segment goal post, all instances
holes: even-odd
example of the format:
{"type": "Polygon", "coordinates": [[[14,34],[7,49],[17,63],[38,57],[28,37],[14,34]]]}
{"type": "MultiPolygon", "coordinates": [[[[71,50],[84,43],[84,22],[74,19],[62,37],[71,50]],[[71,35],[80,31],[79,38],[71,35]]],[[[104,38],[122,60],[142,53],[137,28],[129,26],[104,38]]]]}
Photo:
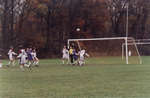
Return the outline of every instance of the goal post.
{"type": "MultiPolygon", "coordinates": [[[[138,57],[140,64],[143,64],[142,57],[142,52],[143,52],[145,51],[140,51],[139,47],[142,48],[145,48],[143,46],[145,45],[150,48],[150,39],[138,39],[134,40],[133,38],[129,40],[128,41],[128,46],[135,46],[138,57]]],[[[125,43],[123,43],[122,46],[122,59],[124,59],[124,56],[125,52],[124,54],[125,43]]],[[[143,50],[144,50],[145,49],[143,49],[143,50]]]]}
{"type": "MultiPolygon", "coordinates": [[[[108,38],[95,38],[81,39],[68,39],[68,48],[69,48],[72,42],[78,43],[77,44],[80,49],[82,48],[79,43],[79,42],[82,43],[80,42],[93,41],[108,41],[112,42],[114,40],[123,40],[122,44],[123,43],[125,43],[125,50],[126,60],[126,64],[129,64],[128,57],[128,39],[132,39],[133,38],[125,37],[112,37],[108,38]]],[[[120,48],[120,51],[123,51],[121,49],[123,48],[120,48]]],[[[118,47],[123,47],[121,45],[118,47]]],[[[113,47],[113,46],[111,47],[112,49],[113,47]]],[[[98,42],[97,43],[98,45],[98,42]]],[[[115,43],[115,42],[114,41],[114,43],[115,43]]],[[[106,42],[106,44],[107,44],[107,43],[106,42]]],[[[114,47],[115,47],[116,46],[114,46],[114,47]]],[[[117,52],[117,51],[116,50],[116,52],[117,52]]]]}

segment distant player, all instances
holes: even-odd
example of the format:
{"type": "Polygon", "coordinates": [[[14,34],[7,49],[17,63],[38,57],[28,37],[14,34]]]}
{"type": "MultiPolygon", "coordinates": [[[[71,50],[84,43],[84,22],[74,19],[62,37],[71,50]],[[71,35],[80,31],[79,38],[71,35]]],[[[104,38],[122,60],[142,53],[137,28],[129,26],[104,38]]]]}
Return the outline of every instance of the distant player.
{"type": "Polygon", "coordinates": [[[132,52],[131,54],[131,50],[129,50],[129,56],[131,56],[132,52]]]}
{"type": "Polygon", "coordinates": [[[72,64],[77,65],[78,63],[78,54],[76,50],[77,49],[73,49],[73,57],[74,63],[72,64]]]}
{"type": "Polygon", "coordinates": [[[64,46],[62,52],[63,56],[62,57],[62,62],[64,65],[66,60],[67,64],[69,63],[69,51],[68,51],[66,46],[64,46]]]}
{"type": "MultiPolygon", "coordinates": [[[[0,68],[2,68],[2,63],[0,59],[0,68]]],[[[0,56],[1,56],[1,55],[0,54],[0,56]]]]}
{"type": "Polygon", "coordinates": [[[80,52],[79,50],[79,65],[81,66],[85,64],[85,56],[89,57],[89,56],[86,52],[85,50],[81,50],[80,52]]]}
{"type": "Polygon", "coordinates": [[[74,60],[73,55],[73,47],[71,45],[69,51],[69,56],[71,64],[75,63],[74,62],[74,61],[73,58],[74,60]]]}
{"type": "Polygon", "coordinates": [[[32,48],[27,48],[26,51],[27,55],[28,65],[30,65],[30,67],[33,63],[33,57],[32,52],[32,48]]]}
{"type": "Polygon", "coordinates": [[[14,56],[18,54],[14,52],[12,47],[11,49],[10,47],[10,49],[8,53],[9,58],[9,62],[7,66],[11,65],[15,66],[15,57],[14,56]]]}
{"type": "Polygon", "coordinates": [[[20,59],[20,68],[23,72],[24,71],[24,67],[29,67],[31,66],[27,65],[27,61],[26,57],[27,59],[27,55],[24,48],[23,50],[22,48],[21,53],[16,57],[20,59]]]}
{"type": "Polygon", "coordinates": [[[33,62],[33,66],[34,64],[37,68],[39,65],[39,59],[37,58],[37,54],[35,48],[32,52],[33,62]]]}

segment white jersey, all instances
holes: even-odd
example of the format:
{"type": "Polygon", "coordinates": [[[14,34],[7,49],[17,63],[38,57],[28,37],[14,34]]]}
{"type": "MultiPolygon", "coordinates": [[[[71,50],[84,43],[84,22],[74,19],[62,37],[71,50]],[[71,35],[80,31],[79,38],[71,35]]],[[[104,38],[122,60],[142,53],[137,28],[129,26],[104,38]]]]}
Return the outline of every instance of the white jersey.
{"type": "Polygon", "coordinates": [[[82,50],[79,52],[80,58],[80,60],[84,60],[84,57],[85,55],[89,57],[89,55],[84,51],[86,50],[82,50]]]}
{"type": "Polygon", "coordinates": [[[33,52],[31,53],[33,57],[34,58],[38,57],[37,56],[36,52],[33,52]]]}
{"type": "Polygon", "coordinates": [[[80,57],[84,57],[85,51],[86,50],[82,50],[79,52],[80,56],[80,57]]]}
{"type": "Polygon", "coordinates": [[[79,53],[80,57],[80,60],[84,60],[84,58],[85,50],[81,50],[79,53]]]}
{"type": "Polygon", "coordinates": [[[64,48],[62,52],[63,53],[63,57],[61,58],[65,59],[68,59],[69,57],[69,51],[68,50],[64,48]]]}
{"type": "Polygon", "coordinates": [[[19,59],[20,57],[20,63],[22,64],[26,64],[27,62],[26,57],[27,59],[27,55],[25,51],[21,53],[20,53],[18,57],[19,59]]]}
{"type": "Polygon", "coordinates": [[[37,55],[37,53],[36,52],[32,52],[31,54],[33,58],[33,60],[38,60],[37,55]]]}
{"type": "Polygon", "coordinates": [[[15,59],[12,57],[15,55],[18,55],[10,49],[8,53],[10,61],[11,60],[15,59]]]}

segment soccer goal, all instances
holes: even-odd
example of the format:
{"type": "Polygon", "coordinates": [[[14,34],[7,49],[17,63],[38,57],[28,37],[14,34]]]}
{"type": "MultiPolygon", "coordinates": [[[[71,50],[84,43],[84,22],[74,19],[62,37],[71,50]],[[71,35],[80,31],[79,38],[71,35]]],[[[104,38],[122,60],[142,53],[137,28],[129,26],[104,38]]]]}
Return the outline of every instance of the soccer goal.
{"type": "MultiPolygon", "coordinates": [[[[132,57],[132,59],[135,55],[136,54],[138,55],[139,63],[142,64],[148,62],[149,62],[150,54],[150,39],[139,39],[133,40],[135,39],[132,39],[128,40],[128,44],[127,42],[128,48],[130,47],[132,47],[136,48],[136,52],[137,51],[135,54],[135,51],[129,49],[129,58],[132,57]]],[[[124,55],[125,53],[124,54],[125,48],[125,43],[123,43],[122,48],[122,59],[126,58],[125,57],[124,55]]]]}
{"type": "MultiPolygon", "coordinates": [[[[77,50],[85,49],[90,56],[90,57],[87,62],[91,63],[104,64],[129,64],[129,49],[128,40],[133,40],[133,38],[127,37],[114,37],[110,38],[97,38],[81,39],[68,39],[68,49],[71,46],[75,48],[77,50]],[[122,55],[122,51],[124,51],[123,55],[124,54],[125,54],[125,59],[122,59],[123,56],[122,55]],[[125,46],[124,47],[124,48],[121,47],[125,46]],[[125,52],[124,50],[125,48],[125,52]]],[[[134,49],[131,49],[134,51],[138,54],[138,49],[135,43],[133,43],[134,45],[134,49]]],[[[137,57],[136,59],[138,60],[137,57]]],[[[138,57],[138,55],[136,56],[138,57]]]]}

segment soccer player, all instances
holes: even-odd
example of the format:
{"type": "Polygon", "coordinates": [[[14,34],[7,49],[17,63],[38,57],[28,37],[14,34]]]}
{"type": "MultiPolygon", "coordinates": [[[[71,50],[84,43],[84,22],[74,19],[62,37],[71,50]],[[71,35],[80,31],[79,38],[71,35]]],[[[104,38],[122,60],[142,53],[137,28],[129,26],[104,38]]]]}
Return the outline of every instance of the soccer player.
{"type": "Polygon", "coordinates": [[[66,60],[67,64],[69,63],[69,51],[68,51],[66,46],[64,46],[62,52],[63,56],[62,57],[62,62],[64,65],[66,60]]]}
{"type": "Polygon", "coordinates": [[[28,67],[31,66],[26,64],[27,62],[26,58],[27,56],[27,55],[24,48],[23,50],[22,48],[21,53],[16,57],[20,59],[20,68],[23,72],[24,71],[24,67],[28,67]]]}
{"type": "MultiPolygon", "coordinates": [[[[2,63],[0,59],[0,68],[2,68],[2,63]]],[[[0,56],[1,56],[1,55],[0,54],[0,56]]]]}
{"type": "Polygon", "coordinates": [[[34,64],[37,68],[39,63],[39,58],[38,60],[36,50],[35,48],[32,53],[33,59],[33,66],[34,64]]]}
{"type": "Polygon", "coordinates": [[[77,65],[78,63],[78,54],[76,50],[77,49],[73,49],[73,57],[74,63],[72,63],[77,65]]]}
{"type": "Polygon", "coordinates": [[[11,63],[14,67],[15,65],[15,57],[14,56],[18,54],[14,52],[12,47],[11,49],[10,47],[9,53],[8,51],[9,58],[9,62],[7,66],[11,65],[11,63]]]}
{"type": "Polygon", "coordinates": [[[83,50],[79,51],[79,56],[80,56],[79,60],[79,64],[81,67],[84,63],[85,65],[85,56],[89,57],[89,55],[84,51],[86,50],[83,50]]]}
{"type": "Polygon", "coordinates": [[[32,52],[32,48],[27,48],[26,53],[27,53],[27,57],[28,63],[30,66],[33,64],[33,57],[32,52]]]}
{"type": "Polygon", "coordinates": [[[73,64],[73,47],[70,46],[69,52],[70,60],[71,64],[73,64]]]}

